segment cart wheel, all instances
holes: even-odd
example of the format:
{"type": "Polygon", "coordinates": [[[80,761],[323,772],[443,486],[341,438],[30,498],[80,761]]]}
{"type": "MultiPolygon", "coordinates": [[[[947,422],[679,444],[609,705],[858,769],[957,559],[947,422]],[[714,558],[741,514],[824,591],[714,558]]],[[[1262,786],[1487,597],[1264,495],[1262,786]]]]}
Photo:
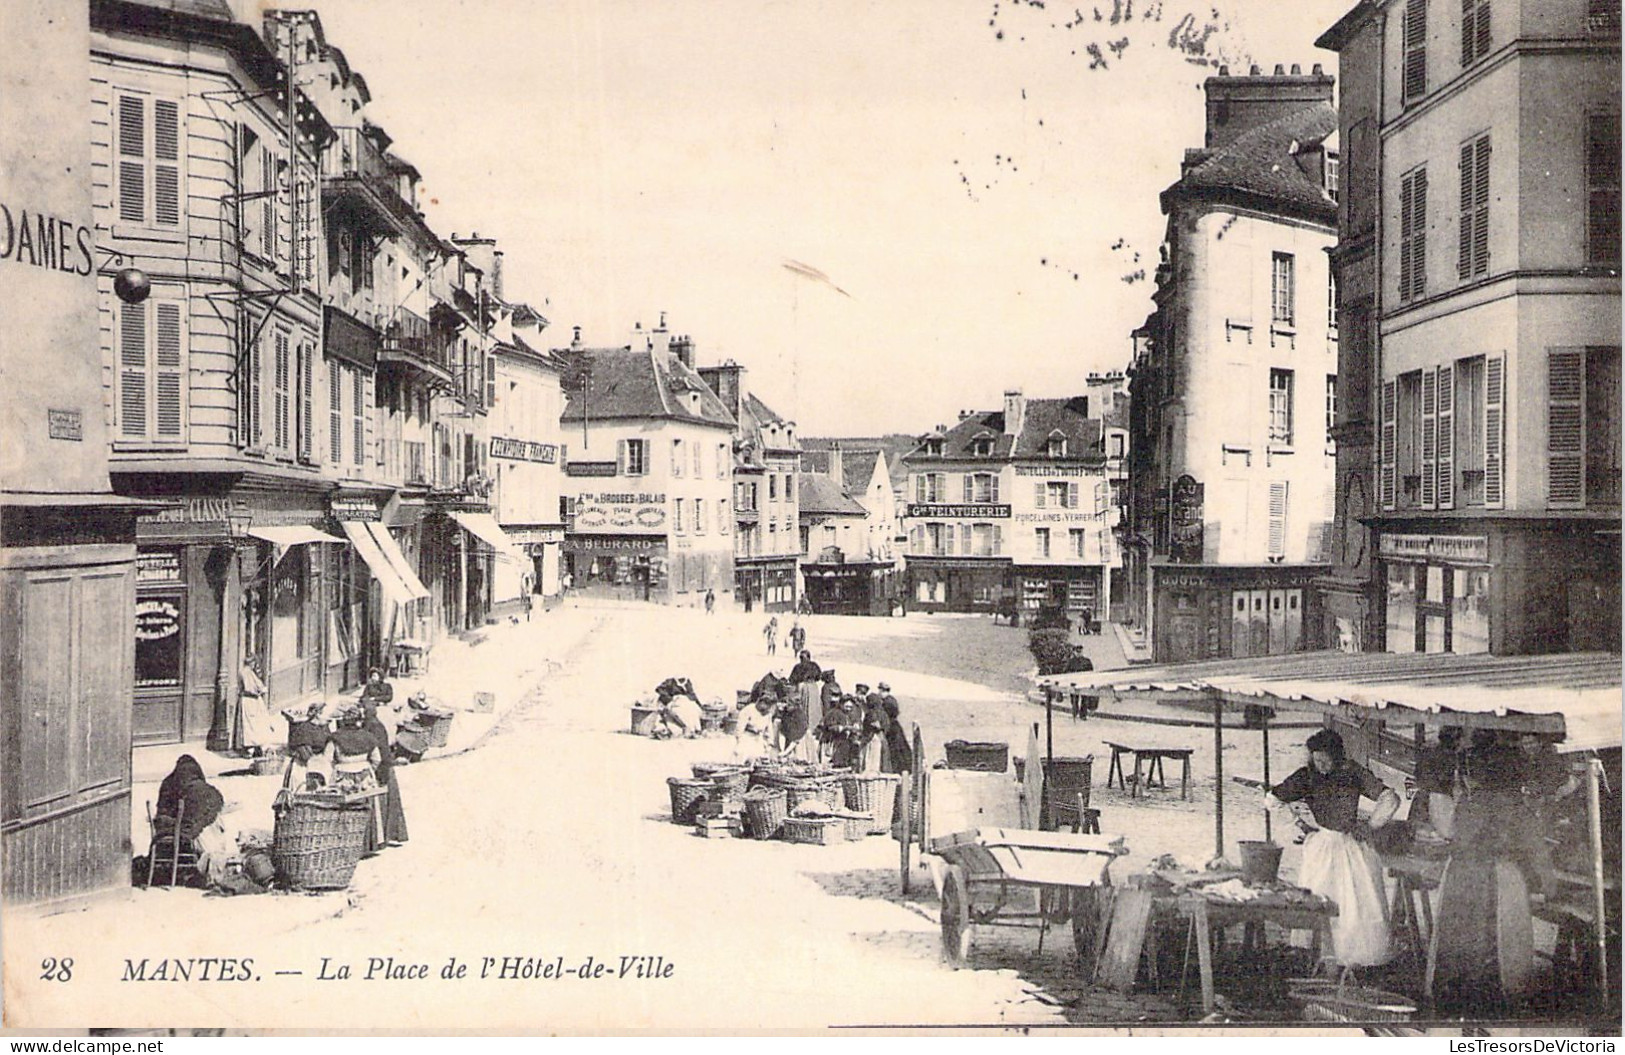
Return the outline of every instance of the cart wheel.
{"type": "Polygon", "coordinates": [[[964,966],[969,957],[970,945],[970,906],[968,886],[962,868],[952,864],[947,870],[944,880],[941,907],[941,924],[944,961],[954,967],[964,966]]]}

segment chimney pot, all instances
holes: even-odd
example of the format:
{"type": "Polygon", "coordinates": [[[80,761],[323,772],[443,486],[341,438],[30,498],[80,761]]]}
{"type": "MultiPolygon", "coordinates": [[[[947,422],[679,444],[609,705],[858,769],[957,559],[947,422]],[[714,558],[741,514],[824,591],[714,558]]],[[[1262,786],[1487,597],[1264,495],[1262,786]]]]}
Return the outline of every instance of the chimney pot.
{"type": "Polygon", "coordinates": [[[1274,75],[1279,76],[1285,75],[1285,65],[1277,63],[1274,68],[1274,75]]]}
{"type": "Polygon", "coordinates": [[[1256,64],[1250,65],[1249,76],[1257,76],[1261,75],[1261,67],[1256,64]]]}
{"type": "Polygon", "coordinates": [[[1293,63],[1290,68],[1291,75],[1301,75],[1301,64],[1293,63]]]}
{"type": "Polygon", "coordinates": [[[1229,67],[1226,65],[1221,65],[1218,72],[1218,76],[1225,77],[1229,76],[1229,67]]]}
{"type": "Polygon", "coordinates": [[[1312,75],[1323,75],[1323,66],[1319,63],[1314,63],[1311,69],[1312,75]]]}

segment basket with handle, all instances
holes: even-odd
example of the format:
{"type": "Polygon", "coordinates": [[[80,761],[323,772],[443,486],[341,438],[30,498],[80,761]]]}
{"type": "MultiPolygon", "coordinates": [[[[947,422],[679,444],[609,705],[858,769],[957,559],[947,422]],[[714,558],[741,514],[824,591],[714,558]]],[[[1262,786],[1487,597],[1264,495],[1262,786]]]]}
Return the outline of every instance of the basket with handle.
{"type": "Polygon", "coordinates": [[[868,831],[879,834],[889,832],[892,826],[901,778],[895,774],[854,774],[842,778],[842,784],[846,808],[856,812],[869,814],[873,820],[868,831]]]}
{"type": "Polygon", "coordinates": [[[367,831],[371,820],[370,795],[303,794],[288,792],[278,797],[272,851],[272,861],[278,881],[287,888],[298,890],[334,890],[347,888],[365,849],[367,831]]]}
{"type": "Polygon", "coordinates": [[[709,780],[689,779],[672,777],[667,780],[671,802],[671,818],[674,824],[691,825],[695,822],[699,808],[705,802],[712,785],[709,780]]]}
{"type": "Polygon", "coordinates": [[[787,792],[783,789],[756,788],[747,792],[742,799],[746,831],[751,838],[761,840],[770,839],[778,835],[788,815],[787,792]]]}

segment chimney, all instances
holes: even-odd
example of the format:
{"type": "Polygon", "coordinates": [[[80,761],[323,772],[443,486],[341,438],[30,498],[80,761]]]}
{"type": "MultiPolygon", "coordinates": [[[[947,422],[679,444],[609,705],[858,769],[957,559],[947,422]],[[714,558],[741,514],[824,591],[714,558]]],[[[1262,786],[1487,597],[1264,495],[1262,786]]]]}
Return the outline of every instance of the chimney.
{"type": "Polygon", "coordinates": [[[842,464],[841,449],[839,442],[834,442],[831,447],[829,458],[829,476],[838,490],[844,490],[844,468],[842,464]]]}
{"type": "Polygon", "coordinates": [[[499,296],[497,276],[501,254],[496,251],[496,240],[492,238],[483,238],[476,232],[472,232],[469,236],[460,238],[455,235],[449,240],[461,249],[470,263],[488,277],[492,284],[490,288],[493,294],[499,296]]]}
{"type": "MultiPolygon", "coordinates": [[[[743,367],[731,360],[722,364],[700,368],[696,371],[704,382],[718,398],[733,417],[738,420],[746,393],[743,367]]],[[[692,343],[686,335],[672,339],[672,353],[682,359],[692,367],[692,343]]]]}
{"type": "Polygon", "coordinates": [[[670,335],[666,327],[666,314],[663,310],[659,316],[659,321],[656,328],[651,331],[650,345],[657,356],[668,363],[672,352],[670,335]]]}
{"type": "Polygon", "coordinates": [[[581,326],[577,325],[573,327],[573,335],[570,347],[573,350],[579,350],[583,347],[581,326]]]}
{"type": "Polygon", "coordinates": [[[670,350],[673,355],[691,369],[697,369],[693,342],[691,337],[685,334],[672,337],[670,343],[670,350]]]}
{"type": "Polygon", "coordinates": [[[641,322],[636,322],[629,341],[629,349],[635,352],[641,352],[648,351],[652,346],[647,333],[642,330],[641,322]]]}
{"type": "Polygon", "coordinates": [[[1025,397],[1020,389],[1011,389],[1004,392],[1004,434],[1018,437],[1024,424],[1026,405],[1025,397]]]}
{"type": "Polygon", "coordinates": [[[1256,64],[1246,76],[1217,76],[1208,78],[1204,84],[1206,99],[1206,130],[1204,146],[1208,151],[1224,147],[1241,135],[1268,122],[1318,103],[1331,103],[1334,80],[1315,66],[1308,75],[1301,73],[1301,65],[1293,65],[1289,74],[1285,65],[1277,64],[1272,74],[1264,75],[1256,64]]]}
{"type": "Polygon", "coordinates": [[[505,255],[499,250],[494,250],[492,255],[493,259],[490,274],[490,279],[492,290],[492,295],[498,300],[504,300],[503,264],[505,255]]]}

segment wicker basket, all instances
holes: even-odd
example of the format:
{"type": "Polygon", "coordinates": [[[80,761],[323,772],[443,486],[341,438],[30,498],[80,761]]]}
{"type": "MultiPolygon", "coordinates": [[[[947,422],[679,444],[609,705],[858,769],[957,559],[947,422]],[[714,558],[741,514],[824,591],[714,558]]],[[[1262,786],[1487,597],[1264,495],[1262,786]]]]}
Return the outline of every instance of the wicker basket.
{"type": "Polygon", "coordinates": [[[852,812],[840,818],[844,821],[844,834],[847,841],[861,841],[874,831],[874,819],[872,814],[860,812],[852,812]]]}
{"type": "Polygon", "coordinates": [[[1071,806],[1079,792],[1082,796],[1082,805],[1087,808],[1090,803],[1093,755],[1081,756],[1059,756],[1042,761],[1047,791],[1052,801],[1065,801],[1071,806]]]}
{"type": "Polygon", "coordinates": [[[865,774],[846,776],[842,782],[846,808],[856,812],[869,814],[872,819],[869,832],[883,834],[891,831],[901,780],[896,774],[865,774]]]}
{"type": "Polygon", "coordinates": [[[707,801],[715,805],[721,815],[737,815],[743,808],[743,798],[747,789],[748,774],[742,770],[714,774],[708,778],[707,801]]]}
{"type": "Polygon", "coordinates": [[[691,771],[694,778],[699,779],[707,779],[722,775],[736,773],[740,774],[741,781],[747,779],[749,774],[745,766],[735,762],[699,762],[691,764],[691,771]]]}
{"type": "Polygon", "coordinates": [[[432,744],[428,730],[414,720],[399,725],[396,734],[395,744],[412,756],[421,756],[432,744]]]}
{"type": "Polygon", "coordinates": [[[367,830],[373,813],[366,798],[358,801],[337,796],[291,794],[277,810],[272,855],[276,875],[282,886],[297,890],[334,890],[347,888],[365,848],[367,830]]]}
{"type": "Polygon", "coordinates": [[[428,745],[432,747],[444,747],[448,745],[450,729],[456,712],[441,712],[432,714],[424,711],[417,716],[418,723],[424,726],[427,733],[428,745]]]}
{"type": "Polygon", "coordinates": [[[788,842],[818,845],[831,845],[845,841],[846,821],[838,817],[792,817],[785,818],[781,831],[782,837],[788,842]]]}
{"type": "Polygon", "coordinates": [[[955,740],[945,743],[945,755],[948,769],[993,772],[1006,772],[1008,768],[1009,744],[1002,742],[973,742],[955,740]]]}
{"type": "Polygon", "coordinates": [[[270,775],[280,775],[286,766],[288,759],[285,748],[277,747],[263,749],[261,754],[252,759],[250,768],[254,774],[259,776],[270,775]]]}
{"type": "Polygon", "coordinates": [[[1350,1023],[1387,1022],[1410,1022],[1417,1010],[1415,1003],[1404,995],[1358,985],[1343,985],[1331,980],[1308,979],[1293,981],[1289,994],[1293,1000],[1302,1004],[1304,1021],[1350,1023]]]}
{"type": "Polygon", "coordinates": [[[725,724],[733,714],[728,708],[703,708],[701,719],[701,733],[722,733],[725,724]]]}
{"type": "Polygon", "coordinates": [[[658,708],[634,705],[631,709],[631,717],[630,730],[633,735],[650,736],[657,722],[660,712],[658,708]]]}
{"type": "Polygon", "coordinates": [[[832,781],[822,780],[801,782],[786,788],[789,812],[794,813],[800,806],[810,803],[816,803],[833,810],[842,808],[844,804],[844,794],[840,784],[832,781]]]}
{"type": "Polygon", "coordinates": [[[697,818],[698,809],[706,800],[707,794],[712,786],[710,781],[672,777],[668,779],[671,802],[671,818],[674,823],[691,826],[697,818]]]}
{"type": "Polygon", "coordinates": [[[752,838],[762,840],[769,839],[778,835],[788,815],[787,792],[782,789],[759,788],[746,793],[743,798],[744,816],[747,834],[752,838]]]}

